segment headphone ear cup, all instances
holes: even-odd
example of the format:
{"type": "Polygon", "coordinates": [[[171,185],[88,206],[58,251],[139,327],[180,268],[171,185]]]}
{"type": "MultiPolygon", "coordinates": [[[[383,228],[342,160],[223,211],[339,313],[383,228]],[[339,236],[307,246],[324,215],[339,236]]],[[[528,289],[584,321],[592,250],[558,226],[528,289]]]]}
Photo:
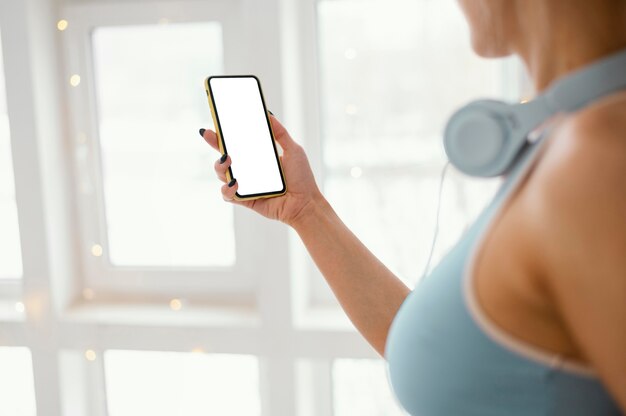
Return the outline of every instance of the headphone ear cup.
{"type": "Polygon", "coordinates": [[[444,147],[450,162],[459,170],[469,175],[487,177],[500,175],[508,171],[514,163],[522,148],[528,143],[527,138],[530,133],[556,113],[561,112],[571,113],[582,108],[605,95],[626,88],[626,49],[575,71],[570,75],[558,80],[540,95],[528,103],[510,104],[493,100],[482,100],[471,103],[457,111],[449,120],[444,132],[444,147]]]}
{"type": "Polygon", "coordinates": [[[451,163],[459,170],[471,176],[488,177],[501,175],[507,170],[515,158],[517,146],[512,141],[514,128],[509,104],[490,100],[482,100],[471,103],[457,111],[448,121],[444,134],[444,148],[451,163]]]}

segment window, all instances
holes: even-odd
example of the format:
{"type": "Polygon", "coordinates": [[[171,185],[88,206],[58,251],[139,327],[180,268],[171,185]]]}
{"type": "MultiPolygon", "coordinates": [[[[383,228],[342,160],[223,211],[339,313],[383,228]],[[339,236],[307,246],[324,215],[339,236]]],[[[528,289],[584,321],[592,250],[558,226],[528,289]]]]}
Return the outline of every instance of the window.
{"type": "Polygon", "coordinates": [[[0,51],[0,231],[0,279],[20,278],[22,274],[22,268],[18,221],[15,196],[13,169],[11,151],[9,121],[7,112],[5,88],[4,67],[1,48],[0,51]]]}
{"type": "Polygon", "coordinates": [[[388,382],[385,365],[381,360],[369,360],[339,359],[334,361],[332,370],[334,411],[334,416],[349,416],[353,415],[368,416],[401,416],[406,414],[395,401],[388,382]]]}
{"type": "Polygon", "coordinates": [[[20,347],[0,347],[0,383],[0,392],[2,392],[2,400],[0,400],[0,414],[5,415],[36,416],[36,412],[33,375],[30,351],[26,348],[20,347]]]}
{"type": "Polygon", "coordinates": [[[151,352],[143,351],[122,351],[117,350],[105,352],[105,370],[109,416],[133,416],[141,414],[159,416],[191,416],[210,415],[251,416],[260,415],[259,379],[257,358],[248,356],[212,355],[197,353],[151,352]]]}
{"type": "Polygon", "coordinates": [[[204,79],[241,63],[234,56],[241,55],[244,32],[238,29],[244,15],[234,2],[181,2],[164,5],[152,2],[128,4],[99,2],[87,5],[70,3],[66,9],[67,27],[62,36],[67,56],[64,68],[71,107],[70,111],[80,219],[81,255],[85,267],[84,288],[92,299],[92,293],[112,292],[148,296],[160,303],[163,298],[211,296],[221,301],[225,295],[250,304],[256,270],[247,262],[250,257],[263,258],[267,254],[241,241],[249,228],[247,219],[237,216],[232,205],[223,203],[219,191],[221,184],[213,174],[213,164],[219,155],[198,136],[199,127],[213,127],[204,86],[204,79]]]}
{"type": "MultiPolygon", "coordinates": [[[[359,335],[336,318],[341,315],[307,255],[291,248],[288,228],[220,200],[219,183],[213,176],[213,163],[219,156],[198,137],[197,129],[212,126],[203,81],[210,74],[255,74],[261,79],[267,104],[305,147],[324,191],[344,220],[393,271],[413,286],[424,267],[433,232],[439,178],[444,162],[440,133],[449,114],[459,105],[481,96],[516,98],[519,93],[518,66],[514,61],[485,62],[471,55],[466,28],[454,0],[187,0],[175,1],[41,0],[42,8],[23,7],[22,2],[0,2],[0,26],[12,39],[3,43],[8,87],[38,92],[7,97],[13,135],[17,188],[14,193],[3,86],[0,82],[0,275],[21,276],[15,195],[19,196],[22,253],[29,263],[22,280],[1,280],[0,286],[20,286],[0,309],[0,414],[35,416],[35,404],[48,413],[107,416],[200,414],[278,416],[404,415],[389,390],[384,363],[359,335]],[[306,308],[314,318],[303,325],[297,314],[306,308]],[[37,166],[39,175],[24,175],[23,166],[37,166]]],[[[497,183],[467,181],[450,171],[444,185],[440,236],[433,265],[488,199],[497,183]]]]}
{"type": "MultiPolygon", "coordinates": [[[[453,1],[365,0],[319,0],[317,4],[319,53],[321,149],[325,195],[348,225],[380,259],[412,288],[424,272],[434,233],[439,184],[445,161],[441,136],[446,120],[455,109],[477,97],[510,99],[518,96],[520,87],[518,66],[513,60],[487,61],[474,56],[469,46],[469,33],[457,4],[453,1]]],[[[450,171],[444,183],[441,206],[440,231],[432,266],[452,244],[494,193],[499,180],[468,180],[450,171]]],[[[322,277],[311,269],[313,303],[331,301],[330,292],[321,284],[322,277]]]]}
{"type": "Polygon", "coordinates": [[[217,192],[208,192],[220,185],[209,169],[215,157],[194,131],[207,123],[208,108],[202,85],[206,75],[223,72],[222,31],[219,23],[209,22],[96,28],[92,35],[96,92],[99,116],[99,133],[109,258],[112,264],[120,266],[233,266],[235,259],[232,207],[222,201],[217,192]]]}

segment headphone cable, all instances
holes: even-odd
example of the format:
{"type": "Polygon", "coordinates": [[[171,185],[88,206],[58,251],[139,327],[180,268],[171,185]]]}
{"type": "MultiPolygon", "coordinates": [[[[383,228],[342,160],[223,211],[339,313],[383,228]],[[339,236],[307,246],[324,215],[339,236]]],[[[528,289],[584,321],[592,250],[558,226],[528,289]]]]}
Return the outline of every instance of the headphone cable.
{"type": "Polygon", "coordinates": [[[428,272],[433,255],[437,240],[439,232],[439,225],[441,208],[442,196],[444,184],[445,177],[449,166],[451,161],[447,161],[441,171],[439,185],[437,201],[436,218],[432,241],[429,254],[422,275],[422,279],[425,278],[428,272]]]}

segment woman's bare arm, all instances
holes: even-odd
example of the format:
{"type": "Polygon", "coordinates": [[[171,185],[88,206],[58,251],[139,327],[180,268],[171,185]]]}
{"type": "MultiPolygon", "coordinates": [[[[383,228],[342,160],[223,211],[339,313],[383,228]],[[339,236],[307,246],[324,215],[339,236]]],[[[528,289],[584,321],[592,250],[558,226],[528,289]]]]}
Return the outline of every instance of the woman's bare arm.
{"type": "MultiPolygon", "coordinates": [[[[287,193],[280,197],[237,202],[233,198],[238,188],[236,181],[222,186],[222,195],[225,200],[247,207],[266,217],[284,222],[296,230],[348,316],[362,335],[383,356],[388,331],[395,314],[409,292],[408,288],[375,257],[342,222],[322,195],[316,184],[304,150],[292,139],[287,131],[275,118],[271,117],[272,126],[276,140],[283,150],[282,163],[287,183],[287,193]]],[[[214,168],[221,181],[226,182],[225,173],[232,162],[230,156],[216,160],[214,168]]],[[[216,134],[209,130],[201,130],[203,137],[214,149],[218,150],[216,134]]]]}
{"type": "Polygon", "coordinates": [[[383,355],[389,327],[400,306],[411,290],[377,259],[344,224],[325,200],[321,199],[311,203],[292,225],[302,240],[317,266],[324,276],[346,313],[359,331],[378,352],[383,355]]]}

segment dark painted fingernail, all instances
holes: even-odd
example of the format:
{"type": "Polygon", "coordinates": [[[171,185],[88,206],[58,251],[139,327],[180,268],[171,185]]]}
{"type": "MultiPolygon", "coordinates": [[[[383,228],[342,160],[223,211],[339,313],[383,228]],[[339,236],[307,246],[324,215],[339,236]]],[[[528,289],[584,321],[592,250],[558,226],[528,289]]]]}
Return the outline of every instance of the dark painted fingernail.
{"type": "Polygon", "coordinates": [[[269,109],[268,112],[273,116],[274,116],[273,111],[272,113],[269,109]]]}
{"type": "Polygon", "coordinates": [[[220,159],[220,164],[223,164],[226,160],[228,156],[227,154],[223,154],[220,159]]]}
{"type": "Polygon", "coordinates": [[[228,186],[229,188],[234,186],[236,182],[236,180],[234,177],[228,184],[228,186]]]}
{"type": "Polygon", "coordinates": [[[206,130],[207,129],[202,128],[200,129],[199,130],[199,134],[203,137],[206,130]]]}

